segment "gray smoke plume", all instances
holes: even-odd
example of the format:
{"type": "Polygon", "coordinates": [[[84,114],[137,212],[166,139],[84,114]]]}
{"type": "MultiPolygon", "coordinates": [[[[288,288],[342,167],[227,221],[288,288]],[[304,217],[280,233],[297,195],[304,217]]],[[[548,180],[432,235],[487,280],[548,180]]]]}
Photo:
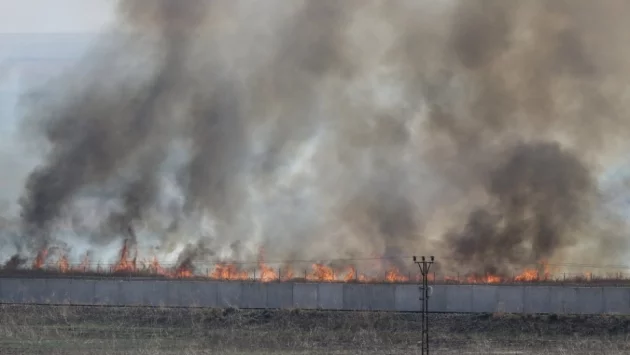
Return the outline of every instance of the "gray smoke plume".
{"type": "MultiPolygon", "coordinates": [[[[626,154],[630,125],[626,83],[630,75],[630,55],[623,36],[630,28],[623,16],[630,8],[626,2],[461,0],[449,2],[413,1],[245,1],[125,1],[119,2],[120,26],[125,34],[46,89],[52,99],[34,104],[27,121],[33,139],[44,136],[48,150],[43,163],[29,175],[21,202],[23,232],[32,254],[57,242],[58,224],[77,212],[75,203],[87,194],[116,203],[101,218],[103,240],[125,236],[142,247],[144,235],[154,235],[163,253],[179,253],[170,259],[187,268],[206,258],[255,260],[262,246],[267,260],[358,258],[418,253],[435,254],[455,269],[464,267],[473,272],[505,273],[542,259],[568,261],[581,256],[617,252],[609,257],[621,258],[628,249],[625,223],[608,209],[597,178],[626,154]],[[139,237],[130,238],[126,231],[136,229],[139,237]]],[[[402,270],[411,263],[403,259],[391,262],[402,270]]]]}
{"type": "Polygon", "coordinates": [[[157,58],[156,71],[138,88],[125,92],[126,82],[114,83],[114,90],[124,91],[120,93],[111,92],[112,88],[104,87],[99,82],[102,78],[96,76],[83,92],[61,104],[58,110],[47,114],[44,131],[53,149],[43,166],[37,168],[29,177],[23,202],[23,218],[27,227],[26,233],[40,235],[36,248],[46,248],[50,225],[59,216],[63,206],[86,185],[103,183],[128,163],[137,175],[123,188],[124,211],[109,220],[119,226],[117,232],[125,232],[131,222],[142,217],[141,212],[154,202],[156,192],[154,174],[164,157],[162,134],[168,127],[166,113],[170,108],[172,98],[177,92],[188,41],[192,34],[188,30],[196,25],[191,19],[202,15],[205,8],[200,2],[175,2],[169,1],[153,2],[149,5],[140,5],[137,1],[121,2],[120,10],[126,22],[142,27],[158,28],[159,53],[162,58],[157,58]],[[133,155],[140,155],[139,162],[133,155]]]}
{"type": "MultiPolygon", "coordinates": [[[[627,251],[628,240],[617,233],[583,235],[590,225],[596,224],[594,211],[601,211],[595,180],[595,167],[610,151],[603,137],[622,137],[628,134],[628,121],[618,109],[622,103],[619,96],[608,91],[617,85],[614,75],[625,75],[627,68],[607,67],[592,46],[606,24],[599,20],[592,21],[588,14],[619,10],[620,3],[598,6],[584,2],[534,2],[519,5],[496,1],[469,1],[455,11],[456,21],[448,41],[454,68],[458,66],[474,90],[464,112],[458,113],[442,106],[434,106],[430,121],[434,132],[445,135],[454,149],[454,157],[462,166],[455,168],[465,175],[455,177],[460,185],[465,184],[461,178],[471,181],[479,180],[488,197],[483,207],[473,207],[462,232],[447,232],[446,244],[454,251],[452,257],[480,273],[508,273],[515,266],[531,264],[558,256],[569,248],[586,242],[591,238],[627,251]],[[535,21],[531,28],[519,28],[521,17],[535,21]],[[560,142],[570,149],[561,149],[560,142]]],[[[443,82],[438,84],[448,94],[453,91],[443,82]]],[[[600,41],[610,41],[604,36],[600,41]]],[[[609,30],[619,25],[614,23],[609,30]]]]}
{"type": "Polygon", "coordinates": [[[476,209],[472,211],[462,232],[450,235],[446,242],[453,247],[454,256],[469,265],[479,272],[496,275],[510,269],[514,265],[530,265],[551,258],[558,249],[569,247],[579,242],[575,232],[580,226],[589,222],[589,208],[595,193],[595,185],[592,177],[581,161],[554,143],[532,143],[525,145],[517,145],[490,175],[486,189],[493,199],[489,206],[476,209]]]}

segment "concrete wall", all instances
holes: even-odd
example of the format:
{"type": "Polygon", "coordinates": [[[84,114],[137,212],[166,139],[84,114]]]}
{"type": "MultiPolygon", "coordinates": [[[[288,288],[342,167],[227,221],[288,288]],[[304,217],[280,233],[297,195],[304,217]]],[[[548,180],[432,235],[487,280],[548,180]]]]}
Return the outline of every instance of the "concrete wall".
{"type": "MultiPolygon", "coordinates": [[[[0,303],[30,303],[45,304],[182,306],[254,308],[290,308],[340,310],[399,311],[421,311],[419,286],[407,284],[284,283],[228,282],[181,280],[100,280],[76,279],[24,279],[0,278],[0,303]]],[[[630,314],[630,287],[597,287],[466,285],[435,285],[433,289],[429,307],[432,312],[476,312],[591,314],[609,313],[618,314],[630,314]]]]}

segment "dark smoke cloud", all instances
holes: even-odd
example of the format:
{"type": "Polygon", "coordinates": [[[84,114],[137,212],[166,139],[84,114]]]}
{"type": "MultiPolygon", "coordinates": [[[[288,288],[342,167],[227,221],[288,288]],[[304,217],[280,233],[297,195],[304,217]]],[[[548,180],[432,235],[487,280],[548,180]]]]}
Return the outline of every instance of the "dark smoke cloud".
{"type": "Polygon", "coordinates": [[[589,201],[595,196],[595,184],[593,178],[582,162],[569,152],[563,150],[555,143],[532,143],[516,146],[507,155],[504,162],[491,172],[486,189],[491,198],[490,206],[476,209],[472,211],[462,232],[455,232],[447,237],[447,243],[453,247],[453,255],[479,272],[495,274],[510,270],[511,265],[527,265],[550,259],[558,249],[572,246],[580,241],[573,232],[582,224],[588,223],[589,215],[589,201]]]}
{"type": "MultiPolygon", "coordinates": [[[[200,97],[195,100],[192,113],[193,119],[189,127],[189,133],[192,138],[191,160],[183,178],[185,182],[188,210],[194,210],[202,208],[209,208],[215,213],[233,210],[237,206],[227,207],[233,204],[234,192],[234,180],[245,158],[245,153],[248,145],[243,120],[240,116],[238,105],[235,96],[226,84],[221,92],[214,93],[214,97],[200,97]]],[[[230,218],[225,213],[222,218],[230,218]]]]}
{"type": "MultiPolygon", "coordinates": [[[[158,59],[157,72],[140,87],[130,92],[113,93],[99,84],[97,78],[78,96],[60,104],[57,111],[46,114],[45,133],[53,148],[44,165],[36,169],[28,178],[23,204],[23,219],[27,227],[26,234],[40,234],[36,248],[46,248],[50,224],[59,217],[63,207],[83,187],[104,182],[127,164],[131,163],[139,167],[136,179],[123,188],[124,212],[110,218],[120,226],[117,232],[124,232],[132,221],[141,218],[141,211],[149,206],[155,199],[154,175],[164,156],[163,140],[154,141],[160,129],[166,129],[166,117],[172,95],[177,93],[177,82],[182,76],[182,67],[188,41],[191,35],[188,30],[196,21],[188,21],[201,15],[205,6],[193,1],[184,3],[168,1],[153,2],[149,5],[140,5],[137,1],[123,2],[119,6],[125,20],[138,27],[160,28],[159,36],[162,58],[158,59]],[[141,155],[141,161],[133,161],[134,155],[141,155]]],[[[122,89],[127,84],[123,82],[116,85],[116,90],[122,89]]]]}
{"type": "MultiPolygon", "coordinates": [[[[465,112],[458,113],[433,104],[430,126],[435,133],[445,135],[454,148],[451,158],[462,164],[451,173],[459,186],[475,180],[480,181],[488,196],[487,206],[473,208],[462,231],[448,233],[445,241],[453,252],[452,257],[477,272],[506,273],[515,265],[532,264],[552,257],[588,238],[602,239],[625,250],[627,242],[615,237],[598,235],[585,236],[578,232],[591,222],[597,196],[592,167],[592,157],[602,155],[605,135],[627,135],[628,122],[611,109],[613,98],[605,98],[605,90],[614,72],[598,63],[598,55],[590,52],[587,34],[593,36],[591,25],[584,16],[591,6],[585,3],[551,2],[533,2],[519,5],[498,1],[470,1],[457,8],[449,43],[453,67],[461,66],[463,76],[471,80],[472,95],[465,112]],[[530,15],[536,27],[528,28],[531,39],[525,40],[517,18],[530,15]],[[615,134],[610,131],[608,121],[623,122],[615,134]],[[572,150],[562,149],[556,141],[559,136],[572,150]],[[515,143],[519,136],[532,139],[515,143]]],[[[448,93],[452,92],[446,81],[435,85],[448,93]]]]}
{"type": "MultiPolygon", "coordinates": [[[[626,2],[465,0],[448,3],[413,1],[266,1],[127,1],[119,2],[119,20],[126,37],[49,87],[54,100],[34,104],[28,121],[49,148],[42,164],[29,175],[21,202],[23,232],[31,254],[58,242],[57,228],[87,191],[101,199],[118,203],[102,217],[102,239],[124,237],[141,247],[143,233],[157,234],[162,253],[184,250],[170,259],[187,268],[206,258],[254,260],[262,246],[267,260],[364,257],[429,252],[451,261],[452,267],[478,272],[508,273],[523,265],[544,259],[573,260],[589,250],[592,255],[627,251],[626,225],[606,208],[597,178],[626,153],[630,124],[625,85],[630,74],[630,53],[625,48],[626,22],[621,15],[630,9],[626,2]],[[138,238],[127,232],[138,229],[138,238]]],[[[392,260],[392,264],[404,270],[407,260],[392,260]]]]}
{"type": "Polygon", "coordinates": [[[215,254],[212,250],[207,247],[203,241],[201,241],[195,244],[188,244],[180,254],[179,254],[177,262],[177,270],[187,270],[191,271],[191,272],[195,270],[194,263],[197,260],[214,256],[215,254]]]}

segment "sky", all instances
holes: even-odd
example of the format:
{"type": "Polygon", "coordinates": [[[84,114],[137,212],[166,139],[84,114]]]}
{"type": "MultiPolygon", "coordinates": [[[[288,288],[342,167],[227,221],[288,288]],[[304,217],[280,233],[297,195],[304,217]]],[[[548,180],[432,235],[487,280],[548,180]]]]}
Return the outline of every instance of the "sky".
{"type": "Polygon", "coordinates": [[[113,21],[114,17],[113,11],[115,0],[0,0],[0,33],[57,33],[80,32],[97,32],[104,26],[113,21]]]}

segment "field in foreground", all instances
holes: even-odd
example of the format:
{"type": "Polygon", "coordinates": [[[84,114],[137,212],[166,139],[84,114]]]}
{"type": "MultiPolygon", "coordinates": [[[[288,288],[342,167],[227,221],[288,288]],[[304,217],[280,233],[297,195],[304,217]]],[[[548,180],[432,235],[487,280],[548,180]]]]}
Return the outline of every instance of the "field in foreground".
{"type": "MultiPolygon", "coordinates": [[[[270,354],[419,354],[420,327],[419,314],[301,311],[265,311],[145,308],[78,307],[61,306],[0,306],[0,354],[156,354],[270,354]]],[[[454,315],[432,314],[431,319],[432,354],[550,354],[604,354],[617,355],[630,353],[630,317],[618,316],[559,316],[483,315],[454,315]]]]}

